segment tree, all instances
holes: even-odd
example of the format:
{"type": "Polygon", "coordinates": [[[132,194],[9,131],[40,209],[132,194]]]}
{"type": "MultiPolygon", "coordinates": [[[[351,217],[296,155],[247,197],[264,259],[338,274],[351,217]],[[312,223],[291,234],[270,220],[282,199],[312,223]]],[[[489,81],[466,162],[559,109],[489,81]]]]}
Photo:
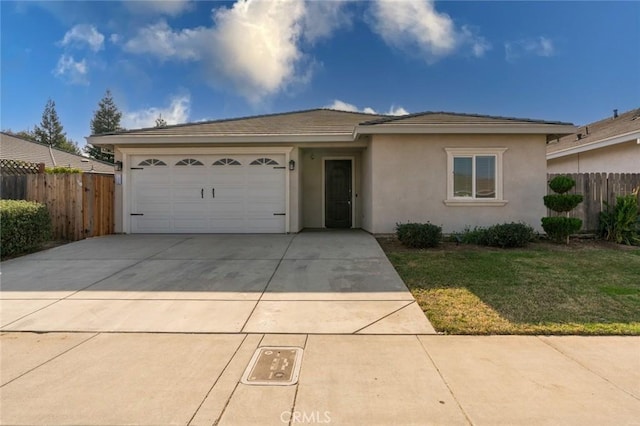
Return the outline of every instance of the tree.
{"type": "Polygon", "coordinates": [[[155,127],[158,128],[166,127],[167,125],[167,124],[166,120],[163,119],[161,114],[158,115],[160,116],[156,119],[155,123],[155,127]]]}
{"type": "MultiPolygon", "coordinates": [[[[103,98],[99,101],[98,108],[95,112],[90,124],[91,132],[93,135],[116,132],[123,129],[119,126],[122,115],[114,101],[111,92],[107,89],[103,98]]],[[[114,161],[114,155],[111,153],[104,153],[100,148],[87,144],[85,151],[89,156],[96,159],[113,163],[114,161]]]]}
{"type": "Polygon", "coordinates": [[[37,142],[37,139],[35,134],[33,130],[29,129],[24,130],[16,132],[15,132],[10,129],[7,129],[2,132],[12,135],[16,137],[35,142],[37,142]]]}
{"type": "Polygon", "coordinates": [[[35,125],[33,133],[37,142],[69,152],[76,154],[80,154],[77,144],[66,137],[66,133],[64,132],[55,108],[55,102],[49,98],[48,100],[43,113],[40,125],[35,125]]]}
{"type": "Polygon", "coordinates": [[[36,125],[34,129],[36,140],[40,143],[49,145],[53,147],[57,147],[66,141],[66,135],[63,131],[63,127],[60,121],[55,108],[55,102],[48,98],[42,117],[40,125],[36,125]]]}
{"type": "Polygon", "coordinates": [[[579,231],[582,226],[582,219],[574,218],[569,217],[569,212],[583,201],[583,195],[577,194],[567,194],[575,186],[575,182],[570,176],[558,175],[549,182],[549,186],[555,193],[543,197],[545,206],[558,214],[565,213],[565,216],[555,216],[542,218],[542,226],[548,236],[557,241],[569,244],[569,236],[579,231]]]}

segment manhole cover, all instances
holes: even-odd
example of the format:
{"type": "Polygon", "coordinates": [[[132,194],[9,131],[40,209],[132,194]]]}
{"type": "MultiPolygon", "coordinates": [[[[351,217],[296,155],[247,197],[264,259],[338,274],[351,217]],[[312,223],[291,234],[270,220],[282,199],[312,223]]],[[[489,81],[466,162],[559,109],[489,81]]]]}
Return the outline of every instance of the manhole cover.
{"type": "Polygon", "coordinates": [[[297,383],[301,364],[303,349],[295,347],[259,347],[255,352],[249,364],[242,377],[241,383],[249,385],[292,385],[297,383]]]}

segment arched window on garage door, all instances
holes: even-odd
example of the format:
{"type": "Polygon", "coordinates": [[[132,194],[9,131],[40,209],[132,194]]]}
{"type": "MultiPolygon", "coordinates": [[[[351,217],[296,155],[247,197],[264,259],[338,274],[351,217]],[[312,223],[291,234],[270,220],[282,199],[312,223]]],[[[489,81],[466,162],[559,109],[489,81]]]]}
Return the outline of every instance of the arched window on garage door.
{"type": "Polygon", "coordinates": [[[143,161],[138,164],[140,166],[166,166],[166,163],[158,159],[151,158],[143,161]]]}
{"type": "Polygon", "coordinates": [[[272,159],[268,158],[258,158],[250,163],[250,165],[277,165],[280,164],[276,161],[272,159]]]}
{"type": "Polygon", "coordinates": [[[240,165],[242,164],[238,161],[234,159],[230,158],[223,158],[216,161],[211,165],[216,166],[223,166],[227,165],[234,166],[240,165]]]}
{"type": "Polygon", "coordinates": [[[178,166],[201,166],[205,165],[200,161],[192,158],[187,158],[177,162],[175,165],[178,166]]]}

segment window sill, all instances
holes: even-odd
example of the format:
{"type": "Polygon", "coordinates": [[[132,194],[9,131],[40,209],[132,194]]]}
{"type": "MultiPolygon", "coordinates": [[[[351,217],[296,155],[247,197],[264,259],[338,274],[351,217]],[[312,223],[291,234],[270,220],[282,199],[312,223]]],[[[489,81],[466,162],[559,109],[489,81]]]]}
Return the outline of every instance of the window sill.
{"type": "Polygon", "coordinates": [[[479,207],[500,207],[505,205],[509,202],[506,200],[488,200],[472,199],[468,200],[456,199],[448,199],[443,201],[445,205],[450,206],[456,206],[479,207]]]}

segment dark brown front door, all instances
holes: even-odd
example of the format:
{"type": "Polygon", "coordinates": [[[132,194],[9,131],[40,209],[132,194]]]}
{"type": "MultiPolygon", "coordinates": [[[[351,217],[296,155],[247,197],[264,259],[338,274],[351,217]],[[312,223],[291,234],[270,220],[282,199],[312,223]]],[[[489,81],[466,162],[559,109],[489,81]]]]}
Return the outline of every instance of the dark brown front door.
{"type": "Polygon", "coordinates": [[[325,160],[325,226],[328,228],[352,228],[352,160],[325,160]]]}

